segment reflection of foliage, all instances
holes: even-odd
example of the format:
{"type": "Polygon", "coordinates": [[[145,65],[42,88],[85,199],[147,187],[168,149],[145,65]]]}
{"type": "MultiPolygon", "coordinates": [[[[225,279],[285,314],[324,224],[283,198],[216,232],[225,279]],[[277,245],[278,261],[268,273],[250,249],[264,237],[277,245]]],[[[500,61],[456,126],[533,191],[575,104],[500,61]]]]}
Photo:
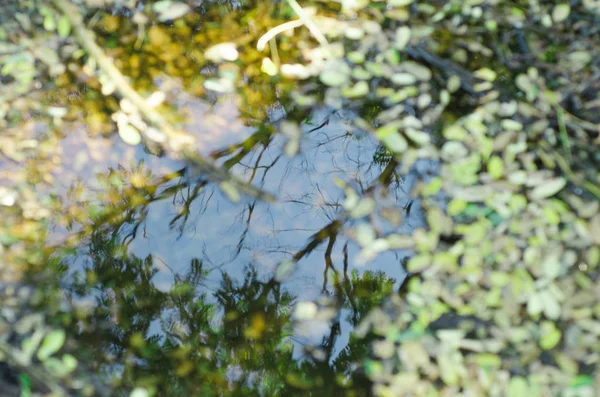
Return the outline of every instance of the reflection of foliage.
{"type": "MultiPolygon", "coordinates": [[[[173,277],[175,281],[167,293],[156,288],[153,279],[157,273],[152,257],[142,259],[129,255],[116,238],[96,232],[91,239],[82,277],[75,277],[76,282],[69,286],[61,281],[61,288],[77,308],[78,326],[69,331],[82,349],[78,354],[90,369],[109,374],[120,368],[118,378],[112,377],[113,385],[126,391],[135,386],[142,386],[168,396],[233,394],[246,395],[311,395],[315,392],[343,395],[348,388],[364,396],[368,382],[359,376],[353,379],[355,366],[369,350],[355,338],[334,360],[316,360],[308,356],[300,362],[292,358],[290,311],[293,298],[275,280],[260,281],[255,270],[249,267],[241,284],[224,274],[220,286],[211,297],[201,290],[207,274],[199,260],[193,260],[186,275],[173,277]],[[151,326],[158,321],[161,325],[160,331],[151,326]]],[[[347,298],[354,301],[361,317],[383,301],[393,284],[382,274],[365,273],[362,278],[354,271],[347,281],[350,293],[347,298]]],[[[43,294],[56,297],[52,287],[48,286],[43,294]]],[[[67,269],[64,265],[54,260],[56,268],[67,269]]],[[[68,254],[61,262],[65,264],[70,262],[68,254]]],[[[62,306],[66,313],[74,309],[62,306]]],[[[334,347],[325,343],[323,347],[334,347]]]]}
{"type": "Polygon", "coordinates": [[[170,199],[178,205],[179,211],[171,220],[169,225],[182,233],[190,215],[190,207],[203,193],[207,182],[200,177],[195,180],[183,176],[188,172],[186,167],[159,178],[154,177],[149,169],[140,161],[132,170],[128,170],[121,166],[117,169],[110,169],[107,173],[98,175],[98,180],[103,189],[91,202],[83,199],[84,188],[80,185],[71,189],[70,197],[75,203],[66,212],[63,222],[66,227],[71,229],[75,223],[85,226],[81,233],[82,238],[94,228],[109,229],[114,236],[124,233],[124,241],[127,245],[134,239],[144,224],[150,205],[158,201],[170,199]]]}
{"type": "MultiPolygon", "coordinates": [[[[364,272],[360,277],[357,271],[353,271],[351,275],[351,280],[349,283],[351,286],[350,296],[355,297],[357,314],[355,318],[359,320],[363,318],[373,309],[381,305],[384,301],[393,291],[393,280],[388,277],[382,272],[364,272]]],[[[358,325],[358,322],[354,324],[352,325],[358,325]]]]}

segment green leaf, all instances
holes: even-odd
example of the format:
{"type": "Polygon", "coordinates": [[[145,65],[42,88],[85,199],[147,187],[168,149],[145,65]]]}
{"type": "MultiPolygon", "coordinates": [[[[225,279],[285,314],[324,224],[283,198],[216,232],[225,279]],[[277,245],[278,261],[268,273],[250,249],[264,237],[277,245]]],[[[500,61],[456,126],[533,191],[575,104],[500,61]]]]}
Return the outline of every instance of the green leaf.
{"type": "Polygon", "coordinates": [[[132,390],[129,397],[150,397],[150,394],[147,389],[140,387],[136,387],[136,388],[132,390]]]}
{"type": "Polygon", "coordinates": [[[327,70],[322,72],[319,77],[322,83],[328,86],[333,87],[338,87],[344,85],[348,79],[348,75],[345,73],[333,70],[327,70]]]}
{"type": "Polygon", "coordinates": [[[183,16],[192,9],[186,4],[181,2],[174,2],[170,0],[163,0],[153,4],[153,11],[160,15],[158,17],[161,22],[172,20],[183,16]]]}
{"type": "Polygon", "coordinates": [[[561,312],[561,308],[560,303],[556,297],[551,292],[547,291],[543,291],[540,295],[543,302],[544,309],[544,313],[546,317],[553,320],[557,320],[560,316],[561,312]]]}
{"type": "Polygon", "coordinates": [[[412,61],[404,61],[402,65],[407,72],[415,76],[418,80],[423,81],[429,81],[432,77],[432,71],[422,64],[412,61]]]}
{"type": "Polygon", "coordinates": [[[398,153],[404,152],[408,147],[407,141],[403,136],[398,133],[394,133],[389,135],[388,135],[381,139],[385,146],[391,151],[398,153]]]}
{"type": "Polygon", "coordinates": [[[533,200],[537,200],[546,198],[554,195],[563,189],[566,185],[566,179],[562,177],[558,177],[542,184],[538,186],[531,190],[529,197],[533,200]]]}
{"type": "Polygon", "coordinates": [[[476,356],[476,361],[479,366],[485,368],[497,369],[501,367],[502,361],[496,354],[486,353],[481,353],[476,356]]]}
{"type": "Polygon", "coordinates": [[[361,247],[364,247],[374,242],[377,236],[375,229],[368,223],[363,222],[360,223],[354,228],[355,238],[361,247]]]}
{"type": "Polygon", "coordinates": [[[54,31],[56,28],[56,20],[55,20],[53,15],[51,14],[47,14],[44,18],[43,25],[45,30],[46,29],[48,31],[54,31]]]}
{"type": "Polygon", "coordinates": [[[358,40],[362,39],[365,35],[365,31],[361,28],[355,27],[349,27],[344,33],[346,37],[352,40],[358,40]]]}
{"type": "Polygon", "coordinates": [[[358,81],[354,86],[350,87],[344,87],[342,90],[342,95],[347,98],[357,98],[368,94],[369,90],[369,84],[365,81],[358,81]]]}
{"type": "Polygon", "coordinates": [[[426,185],[425,186],[423,190],[423,195],[426,196],[430,196],[435,194],[439,192],[441,188],[442,183],[441,178],[437,177],[435,177],[426,185]]]}
{"type": "Polygon", "coordinates": [[[55,376],[60,377],[64,377],[70,372],[68,367],[64,363],[64,362],[56,358],[52,357],[47,357],[43,363],[45,368],[51,373],[55,376]]]}
{"type": "Polygon", "coordinates": [[[559,23],[562,22],[567,19],[570,13],[570,5],[566,3],[562,4],[559,4],[554,7],[552,14],[552,18],[555,23],[559,23]]]}
{"type": "Polygon", "coordinates": [[[556,328],[555,323],[548,321],[544,321],[541,326],[541,336],[539,342],[540,346],[545,350],[549,350],[553,348],[560,342],[562,335],[560,330],[556,328]]]}
{"type": "Polygon", "coordinates": [[[71,25],[69,19],[64,15],[62,15],[59,20],[57,30],[59,35],[64,38],[68,37],[70,33],[71,29],[71,25]]]}
{"type": "Polygon", "coordinates": [[[376,206],[375,201],[371,198],[366,198],[359,201],[357,205],[350,211],[350,218],[361,218],[370,214],[375,210],[376,206]]]}
{"type": "Polygon", "coordinates": [[[411,31],[409,27],[407,26],[402,26],[396,30],[395,38],[395,42],[393,44],[394,48],[398,50],[402,50],[406,47],[410,40],[411,36],[411,31]]]}
{"type": "Polygon", "coordinates": [[[448,204],[447,209],[447,214],[451,216],[455,216],[459,214],[464,211],[467,207],[468,204],[467,201],[460,199],[454,199],[448,204]]]}
{"type": "Polygon", "coordinates": [[[496,72],[486,67],[484,67],[474,72],[474,76],[478,78],[486,81],[493,82],[496,78],[496,72]]]}
{"type": "Polygon", "coordinates": [[[378,361],[372,360],[368,360],[365,365],[365,371],[367,375],[368,376],[372,378],[374,377],[378,377],[383,371],[383,365],[378,361]]]}
{"type": "Polygon", "coordinates": [[[270,76],[275,76],[278,72],[278,67],[270,58],[266,57],[262,59],[261,71],[270,76]]]}
{"type": "Polygon", "coordinates": [[[50,332],[46,335],[39,349],[37,354],[37,358],[41,361],[43,361],[61,349],[64,344],[66,339],[66,335],[64,329],[58,329],[50,332]]]}
{"type": "Polygon", "coordinates": [[[451,163],[457,160],[465,158],[468,154],[468,150],[465,145],[460,142],[456,141],[449,141],[444,143],[441,150],[441,156],[444,161],[448,163],[451,163]]]}
{"type": "Polygon", "coordinates": [[[427,133],[423,131],[417,130],[413,128],[407,128],[404,132],[405,134],[411,141],[420,146],[424,146],[428,144],[430,141],[430,135],[427,133]]]}
{"type": "Polygon", "coordinates": [[[30,53],[21,52],[19,53],[7,56],[2,59],[2,68],[0,72],[4,75],[7,75],[18,69],[24,67],[22,66],[33,64],[34,59],[30,53]]]}
{"type": "Polygon", "coordinates": [[[465,140],[468,134],[467,130],[463,127],[455,124],[444,129],[443,134],[444,137],[449,140],[461,141],[465,140]]]}
{"type": "Polygon", "coordinates": [[[544,260],[542,264],[542,268],[544,276],[551,280],[555,278],[561,273],[562,267],[560,260],[556,255],[548,255],[544,260]]]}
{"type": "Polygon", "coordinates": [[[223,61],[229,61],[231,62],[236,61],[239,55],[236,44],[231,42],[224,42],[210,47],[205,51],[204,55],[205,59],[215,63],[219,63],[223,61]]]}
{"type": "Polygon", "coordinates": [[[406,266],[406,270],[411,273],[419,272],[431,266],[432,259],[430,255],[426,254],[422,254],[414,256],[410,259],[406,266]]]}
{"type": "Polygon", "coordinates": [[[558,225],[560,222],[560,216],[558,212],[553,208],[549,206],[545,206],[543,209],[543,214],[548,223],[554,225],[558,225]]]}
{"type": "Polygon", "coordinates": [[[365,57],[364,53],[357,51],[352,51],[347,54],[346,57],[349,61],[356,64],[360,64],[364,62],[365,61],[365,57]]]}
{"type": "Polygon", "coordinates": [[[122,140],[126,143],[130,145],[135,146],[141,143],[142,139],[141,135],[138,130],[129,124],[125,124],[119,128],[118,133],[122,140]]]}
{"type": "Polygon", "coordinates": [[[528,383],[526,379],[522,377],[512,377],[509,383],[508,390],[506,394],[507,396],[516,397],[528,397],[529,392],[529,388],[528,383]]]}
{"type": "Polygon", "coordinates": [[[398,133],[398,127],[396,123],[390,123],[386,125],[381,127],[374,132],[376,136],[390,151],[398,153],[404,152],[408,148],[408,144],[406,140],[402,135],[398,133]]]}
{"type": "Polygon", "coordinates": [[[510,197],[509,202],[509,208],[515,213],[521,210],[527,206],[527,200],[524,195],[518,194],[510,197]]]}
{"type": "Polygon", "coordinates": [[[300,143],[299,139],[294,139],[292,138],[287,141],[284,146],[284,154],[288,157],[294,157],[299,151],[300,147],[300,143]]]}
{"type": "Polygon", "coordinates": [[[392,357],[396,352],[395,345],[392,341],[384,339],[385,340],[377,341],[373,342],[372,346],[374,355],[377,357],[384,359],[388,359],[392,357]]]}
{"type": "Polygon", "coordinates": [[[523,124],[517,121],[510,119],[505,119],[501,121],[501,126],[504,130],[511,131],[521,131],[523,128],[523,124]]]}
{"type": "Polygon", "coordinates": [[[454,93],[455,92],[460,88],[461,82],[460,78],[456,75],[452,75],[448,80],[447,83],[447,89],[450,93],[454,93]]]}
{"type": "Polygon", "coordinates": [[[21,392],[20,397],[31,397],[32,395],[31,388],[32,384],[30,379],[26,374],[22,373],[18,375],[19,382],[22,388],[21,392]]]}
{"type": "Polygon", "coordinates": [[[580,375],[575,378],[570,384],[571,386],[576,388],[580,387],[591,386],[593,385],[593,379],[591,376],[585,375],[580,375]]]}
{"type": "Polygon", "coordinates": [[[29,362],[35,351],[38,347],[43,337],[43,331],[38,328],[31,336],[23,340],[21,344],[22,357],[24,361],[29,362]]]}
{"type": "Polygon", "coordinates": [[[455,355],[451,355],[448,353],[444,354],[441,354],[437,359],[441,374],[441,377],[444,382],[445,383],[450,386],[458,384],[460,379],[460,368],[454,358],[455,355]]]}
{"type": "Polygon", "coordinates": [[[394,84],[399,85],[409,85],[414,84],[417,82],[417,78],[413,75],[409,73],[397,73],[391,76],[391,80],[394,84]]]}
{"type": "Polygon", "coordinates": [[[394,7],[404,7],[414,2],[414,0],[389,0],[388,3],[389,6],[394,7]]]}
{"type": "Polygon", "coordinates": [[[487,169],[489,174],[492,178],[496,180],[498,179],[503,175],[504,171],[504,163],[502,159],[500,157],[496,156],[492,156],[489,160],[487,165],[487,169]]]}

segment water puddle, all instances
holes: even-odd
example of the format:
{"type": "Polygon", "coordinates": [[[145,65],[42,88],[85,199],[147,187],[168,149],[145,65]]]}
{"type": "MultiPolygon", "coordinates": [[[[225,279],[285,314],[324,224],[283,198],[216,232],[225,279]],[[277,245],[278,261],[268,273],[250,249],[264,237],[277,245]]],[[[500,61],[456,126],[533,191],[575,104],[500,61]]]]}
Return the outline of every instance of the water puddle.
{"type": "MultiPolygon", "coordinates": [[[[81,355],[90,357],[87,368],[98,372],[116,388],[126,390],[132,382],[167,393],[191,390],[207,396],[187,382],[232,392],[248,387],[265,391],[270,387],[269,378],[279,379],[273,392],[289,389],[346,391],[353,381],[358,391],[369,384],[342,375],[355,364],[349,352],[356,348],[350,333],[367,313],[401,285],[406,275],[402,263],[412,250],[386,250],[367,261],[361,261],[361,248],[356,242],[362,216],[348,220],[343,208],[349,187],[376,204],[370,219],[380,233],[408,234],[425,225],[418,200],[411,199],[411,191],[418,180],[427,180],[438,173],[437,162],[418,160],[409,172],[399,175],[396,164],[373,135],[353,126],[354,111],[316,108],[299,118],[295,109],[286,110],[277,99],[278,91],[266,80],[243,87],[245,97],[257,98],[255,103],[238,95],[220,95],[213,92],[192,93],[190,79],[149,72],[165,53],[144,54],[128,48],[138,57],[140,80],[150,80],[164,97],[165,108],[159,109],[197,141],[198,153],[245,181],[277,197],[274,203],[243,196],[238,201],[185,161],[173,160],[153,145],[126,145],[114,130],[109,117],[120,107],[114,99],[97,95],[98,86],[81,88],[81,79],[73,77],[74,89],[63,88],[45,99],[52,111],[73,116],[48,135],[48,125],[35,118],[26,122],[32,136],[42,136],[50,154],[42,159],[49,169],[38,192],[58,200],[42,247],[48,258],[41,272],[31,272],[26,281],[38,287],[38,304],[51,309],[53,319],[64,326],[80,344],[81,355]],[[294,262],[280,278],[281,270],[290,260],[294,262]],[[149,56],[148,66],[139,57],[149,56]],[[271,93],[262,99],[257,92],[271,93]]],[[[154,27],[149,39],[175,46],[167,29],[154,27]]],[[[104,39],[114,42],[114,15],[97,18],[106,26],[104,39]]],[[[114,49],[117,59],[124,52],[114,49]]]]}
{"type": "MultiPolygon", "coordinates": [[[[298,156],[289,157],[282,154],[286,139],[276,135],[269,145],[249,154],[232,169],[233,173],[275,195],[279,200],[274,204],[248,199],[233,204],[215,185],[183,173],[167,178],[185,165],[151,155],[140,148],[132,148],[120,142],[103,138],[88,139],[81,128],[66,129],[66,136],[60,143],[61,153],[92,153],[91,159],[64,156],[61,182],[54,186],[65,195],[65,207],[78,206],[87,213],[94,204],[85,199],[96,200],[111,179],[109,169],[138,169],[153,175],[152,180],[161,182],[153,186],[157,196],[166,191],[164,198],[151,200],[139,205],[124,205],[119,211],[129,212],[128,219],[95,224],[90,233],[82,232],[83,224],[70,230],[80,232],[82,245],[78,247],[77,254],[69,256],[71,278],[85,278],[85,273],[98,272],[97,242],[92,236],[109,229],[130,258],[151,259],[155,272],[147,282],[159,291],[167,293],[189,273],[191,266],[199,260],[206,274],[194,293],[212,295],[222,284],[224,274],[235,283],[244,284],[250,268],[257,279],[266,282],[272,278],[279,264],[292,257],[299,258],[295,271],[281,286],[296,302],[311,301],[336,294],[336,275],[384,274],[397,289],[406,275],[400,263],[409,251],[386,252],[366,264],[355,263],[360,247],[346,237],[344,230],[353,223],[345,223],[342,229],[324,235],[319,244],[311,247],[314,236],[338,221],[345,192],[334,182],[338,178],[362,189],[378,185],[377,179],[385,167],[372,162],[379,144],[367,134],[355,133],[342,112],[323,111],[313,112],[315,123],[302,125],[303,135],[298,156]],[[330,120],[318,130],[323,120],[330,120]],[[70,200],[75,196],[80,200],[75,203],[70,200]]],[[[201,141],[209,153],[217,153],[238,142],[229,133],[229,128],[240,131],[242,138],[248,138],[254,131],[236,119],[237,112],[231,100],[224,100],[210,110],[208,106],[191,105],[185,109],[195,116],[187,122],[199,137],[212,136],[201,141]],[[224,130],[223,140],[212,133],[216,130],[224,130]]],[[[377,203],[380,208],[404,208],[410,203],[412,208],[396,227],[382,224],[383,228],[404,234],[425,225],[417,205],[412,205],[410,191],[420,175],[435,173],[435,162],[418,162],[412,172],[391,183],[386,196],[380,195],[377,203]]],[[[313,330],[298,331],[315,345],[330,331],[326,321],[313,330]]],[[[353,324],[343,319],[334,351],[341,352],[347,343],[353,324]]],[[[170,313],[166,309],[148,330],[149,334],[162,334],[161,323],[170,313]]],[[[57,226],[50,240],[56,244],[72,234],[57,226]]],[[[123,201],[134,180],[112,181],[122,186],[123,201]]],[[[351,307],[337,318],[359,318],[351,307]]],[[[272,119],[284,120],[286,116],[275,111],[272,119]]],[[[89,295],[75,298],[82,302],[89,302],[89,295]]],[[[296,356],[303,354],[298,345],[296,356]]]]}

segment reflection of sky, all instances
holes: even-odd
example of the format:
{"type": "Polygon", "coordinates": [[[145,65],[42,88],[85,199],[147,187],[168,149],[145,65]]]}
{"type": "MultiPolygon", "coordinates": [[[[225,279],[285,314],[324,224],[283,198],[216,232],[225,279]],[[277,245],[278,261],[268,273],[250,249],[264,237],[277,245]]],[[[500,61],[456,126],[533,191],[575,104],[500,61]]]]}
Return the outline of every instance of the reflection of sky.
{"type": "MultiPolygon", "coordinates": [[[[349,137],[341,137],[349,128],[335,114],[328,125],[304,137],[299,155],[293,158],[282,157],[267,171],[259,167],[271,165],[280,154],[283,140],[276,140],[262,155],[254,181],[260,183],[264,189],[277,195],[279,202],[273,205],[258,202],[253,210],[249,227],[246,233],[250,199],[234,205],[213,187],[208,187],[192,206],[190,219],[182,236],[176,231],[169,229],[169,222],[177,213],[171,200],[152,204],[147,221],[146,236],[138,235],[131,246],[133,254],[143,257],[152,253],[170,266],[162,268],[156,280],[161,288],[168,289],[172,278],[172,272],[183,274],[194,257],[202,259],[207,268],[216,267],[234,277],[242,277],[244,266],[254,264],[265,277],[270,276],[278,263],[299,251],[307,244],[311,235],[335,219],[338,211],[333,204],[343,201],[343,191],[333,184],[335,176],[350,181],[360,179],[365,186],[370,185],[381,171],[381,167],[371,165],[376,144],[369,136],[359,140],[349,137]]],[[[315,298],[319,295],[323,279],[325,243],[300,261],[293,276],[286,286],[291,293],[302,300],[315,298]]],[[[382,270],[399,281],[404,276],[396,253],[385,253],[359,270],[382,270]]],[[[342,268],[344,237],[340,235],[332,253],[334,264],[338,269],[342,268]]],[[[407,203],[411,181],[407,181],[397,189],[399,206],[407,203]]],[[[417,215],[414,211],[402,229],[419,224],[417,215]]],[[[243,165],[254,165],[258,157],[257,153],[244,159],[243,165]]],[[[234,171],[247,177],[251,172],[239,166],[234,171]]],[[[357,253],[359,247],[349,244],[350,259],[357,253]]],[[[213,283],[219,283],[219,274],[214,272],[213,283]]],[[[314,120],[323,120],[326,114],[315,115],[314,120]]],[[[307,125],[303,129],[308,130],[315,126],[307,125]]]]}
{"type": "MultiPolygon", "coordinates": [[[[304,248],[313,234],[337,218],[339,211],[337,204],[343,201],[343,191],[333,183],[337,176],[355,186],[367,187],[373,184],[383,168],[372,162],[377,143],[370,135],[357,132],[347,135],[351,128],[344,117],[351,117],[343,112],[332,114],[329,124],[311,133],[306,133],[323,122],[331,113],[323,111],[313,113],[313,125],[303,125],[303,136],[299,155],[289,158],[281,155],[285,139],[278,135],[262,155],[258,150],[245,159],[231,171],[248,180],[252,174],[252,167],[258,165],[253,183],[276,195],[279,199],[276,204],[254,203],[247,198],[236,204],[230,202],[213,184],[206,187],[192,205],[188,221],[182,233],[168,224],[178,213],[178,206],[172,198],[150,204],[144,233],[138,233],[130,246],[130,253],[142,258],[152,255],[159,270],[154,280],[158,288],[166,291],[170,289],[175,274],[185,275],[193,258],[203,260],[205,269],[214,269],[205,285],[208,290],[216,290],[220,283],[220,271],[242,282],[245,266],[253,264],[264,279],[270,277],[278,264],[304,248]],[[253,204],[252,216],[248,223],[249,210],[253,204]]],[[[205,153],[241,140],[250,135],[252,130],[236,120],[238,114],[233,103],[225,100],[213,107],[185,102],[192,117],[186,127],[200,142],[201,151],[205,153]],[[226,123],[221,120],[235,120],[226,123]]],[[[173,162],[145,154],[141,148],[129,148],[118,140],[115,148],[107,149],[105,141],[89,139],[85,143],[98,159],[98,164],[81,166],[76,157],[63,156],[66,168],[88,182],[87,186],[94,189],[94,174],[121,164],[129,169],[138,159],[143,159],[156,176],[178,167],[173,162]],[[100,158],[100,153],[105,153],[107,157],[100,158]]],[[[327,245],[327,241],[300,260],[294,273],[283,286],[298,300],[315,300],[321,293],[325,267],[324,253],[327,245]]],[[[353,261],[360,248],[350,241],[348,248],[350,270],[380,270],[396,281],[396,287],[405,275],[400,262],[405,252],[384,252],[367,265],[357,266],[353,261]]],[[[401,184],[390,188],[390,194],[383,205],[402,207],[409,202],[409,193],[418,174],[422,174],[431,164],[424,162],[416,165],[416,172],[405,176],[401,184]]],[[[417,205],[413,205],[411,213],[396,231],[403,233],[424,225],[417,205]]],[[[343,248],[347,241],[342,232],[338,237],[331,255],[335,269],[343,270],[343,248]]],[[[339,352],[348,341],[350,325],[342,317],[342,335],[338,338],[335,348],[339,352]]],[[[77,153],[82,148],[71,148],[76,135],[70,133],[62,145],[64,153],[77,153]]],[[[160,333],[159,323],[155,322],[150,333],[160,333]]],[[[284,117],[275,110],[271,116],[274,120],[284,117]]],[[[319,341],[321,334],[315,334],[313,341],[319,341]]],[[[74,181],[67,177],[66,183],[74,181]]]]}
{"type": "MultiPolygon", "coordinates": [[[[276,139],[258,161],[258,153],[249,156],[234,171],[247,180],[252,171],[243,166],[260,165],[253,181],[279,198],[278,204],[256,203],[247,229],[250,199],[234,205],[211,185],[192,205],[190,218],[183,235],[169,229],[169,222],[177,213],[171,200],[152,204],[147,221],[146,236],[139,234],[131,245],[132,253],[142,257],[151,254],[161,259],[155,262],[161,269],[154,279],[160,289],[168,290],[173,280],[173,273],[185,274],[192,258],[200,258],[205,264],[205,268],[215,268],[243,281],[245,265],[253,264],[264,278],[270,277],[280,261],[291,256],[305,247],[311,235],[335,219],[339,211],[334,204],[343,202],[343,191],[333,183],[336,176],[350,182],[361,180],[363,187],[372,184],[381,171],[381,167],[371,163],[377,144],[371,137],[365,136],[360,139],[344,136],[349,128],[339,116],[333,115],[328,125],[303,137],[300,154],[292,159],[281,155],[284,139],[276,139]],[[161,261],[169,265],[160,267],[161,261]],[[269,169],[261,168],[274,164],[269,169]]],[[[284,285],[289,292],[300,300],[314,300],[321,294],[325,266],[324,253],[328,242],[325,242],[299,262],[294,274],[284,285]]],[[[370,263],[357,268],[361,271],[380,269],[399,283],[405,276],[400,264],[401,252],[385,252],[370,263]]],[[[409,201],[408,193],[415,182],[415,175],[407,175],[400,186],[391,190],[390,199],[401,208],[409,201]]],[[[331,256],[335,267],[340,271],[343,267],[343,248],[347,239],[339,235],[331,256]]],[[[423,226],[418,209],[414,209],[397,231],[408,232],[411,228],[423,226]]],[[[342,334],[335,345],[339,352],[348,341],[350,325],[342,319],[342,334]]],[[[209,276],[208,289],[216,289],[220,282],[220,271],[215,271],[209,276]]],[[[355,243],[349,243],[350,270],[358,267],[352,261],[360,249],[355,243]]],[[[317,126],[328,115],[322,111],[313,118],[317,126]]],[[[315,125],[304,125],[304,133],[315,125]]],[[[421,162],[416,168],[429,167],[421,162]]]]}

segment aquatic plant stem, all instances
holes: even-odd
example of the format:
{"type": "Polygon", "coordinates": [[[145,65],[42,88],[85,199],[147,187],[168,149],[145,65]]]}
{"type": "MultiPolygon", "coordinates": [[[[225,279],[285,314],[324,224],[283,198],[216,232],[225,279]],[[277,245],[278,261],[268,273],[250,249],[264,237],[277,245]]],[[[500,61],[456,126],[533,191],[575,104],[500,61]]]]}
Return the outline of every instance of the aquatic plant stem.
{"type": "Polygon", "coordinates": [[[257,43],[257,50],[260,51],[264,50],[266,43],[273,39],[277,35],[284,32],[304,25],[304,22],[301,20],[294,20],[282,24],[275,27],[266,32],[263,36],[261,36],[257,43]]]}
{"type": "Polygon", "coordinates": [[[311,33],[319,43],[323,46],[327,46],[328,42],[323,34],[305,11],[301,7],[296,0],[287,0],[289,4],[294,11],[299,17],[301,21],[305,24],[311,33]]]}
{"type": "Polygon", "coordinates": [[[52,0],[55,5],[68,19],[78,42],[96,62],[100,70],[111,79],[118,93],[132,103],[147,122],[157,128],[166,135],[169,148],[174,155],[182,157],[195,166],[197,170],[207,175],[209,179],[230,184],[242,193],[255,198],[263,199],[267,201],[275,201],[273,196],[231,175],[227,171],[220,168],[198,154],[195,143],[195,139],[190,135],[175,128],[148,104],[146,100],[131,86],[125,77],[116,67],[112,61],[96,43],[92,32],[84,25],[82,17],[75,5],[68,0],[52,0]]]}
{"type": "Polygon", "coordinates": [[[278,68],[279,68],[281,64],[276,43],[276,41],[274,38],[269,41],[271,56],[273,59],[273,61],[277,67],[278,68]]]}

